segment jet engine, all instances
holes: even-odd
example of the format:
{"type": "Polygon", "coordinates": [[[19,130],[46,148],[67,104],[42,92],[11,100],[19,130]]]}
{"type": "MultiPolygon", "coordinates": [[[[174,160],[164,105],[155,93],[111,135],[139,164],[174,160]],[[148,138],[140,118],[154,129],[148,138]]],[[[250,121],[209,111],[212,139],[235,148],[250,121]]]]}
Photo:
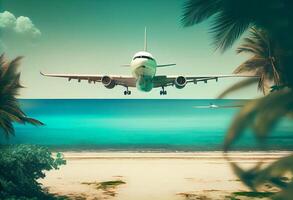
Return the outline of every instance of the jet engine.
{"type": "Polygon", "coordinates": [[[186,78],[183,76],[178,76],[175,80],[175,84],[176,88],[180,89],[184,88],[187,82],[186,78]]]}
{"type": "Polygon", "coordinates": [[[112,79],[110,78],[112,77],[107,76],[103,76],[101,80],[101,81],[106,88],[111,89],[115,87],[115,85],[116,85],[114,80],[112,79]]]}

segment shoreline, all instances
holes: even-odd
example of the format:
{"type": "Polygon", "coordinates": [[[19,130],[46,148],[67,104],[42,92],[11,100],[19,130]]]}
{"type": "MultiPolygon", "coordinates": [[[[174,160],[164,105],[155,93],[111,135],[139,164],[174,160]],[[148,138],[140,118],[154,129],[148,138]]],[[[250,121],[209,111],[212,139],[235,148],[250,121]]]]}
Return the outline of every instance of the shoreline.
{"type": "MultiPolygon", "coordinates": [[[[103,152],[97,151],[63,151],[59,152],[64,155],[65,159],[148,159],[206,159],[224,159],[226,155],[228,158],[249,159],[255,159],[259,158],[268,159],[276,159],[293,153],[293,151],[268,151],[270,152],[264,151],[243,151],[231,152],[225,153],[220,151],[208,152],[203,151],[197,152],[143,152],[123,151],[117,152],[107,151],[103,152]]],[[[58,152],[53,152],[54,155],[58,152]]]]}

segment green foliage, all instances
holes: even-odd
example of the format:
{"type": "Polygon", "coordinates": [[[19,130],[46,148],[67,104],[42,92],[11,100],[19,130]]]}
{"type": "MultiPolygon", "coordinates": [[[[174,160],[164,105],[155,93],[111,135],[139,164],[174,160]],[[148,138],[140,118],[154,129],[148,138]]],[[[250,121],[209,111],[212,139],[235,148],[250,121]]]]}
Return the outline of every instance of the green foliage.
{"type": "Polygon", "coordinates": [[[266,93],[266,89],[272,80],[277,86],[280,85],[280,81],[281,81],[277,66],[278,59],[275,55],[276,48],[274,42],[269,38],[267,33],[263,30],[252,27],[249,32],[249,36],[243,39],[243,43],[237,48],[237,53],[242,53],[251,54],[252,57],[237,67],[234,73],[239,74],[237,73],[249,72],[260,77],[258,84],[258,88],[263,91],[264,95],[266,93]]]}
{"type": "Polygon", "coordinates": [[[18,57],[13,60],[9,62],[4,59],[4,55],[1,55],[0,58],[0,129],[2,129],[7,136],[14,133],[13,122],[21,123],[22,124],[29,123],[35,125],[43,125],[43,123],[35,119],[29,117],[22,111],[16,98],[19,91],[22,87],[20,83],[20,74],[18,71],[19,62],[21,59],[21,57],[18,57]]]}
{"type": "Polygon", "coordinates": [[[0,199],[14,199],[12,198],[21,199],[35,199],[33,198],[42,199],[48,199],[48,197],[41,187],[41,184],[37,182],[37,179],[46,177],[44,171],[48,171],[54,169],[58,169],[62,165],[66,164],[62,154],[58,153],[55,158],[53,158],[51,152],[49,152],[47,148],[30,145],[18,145],[16,146],[2,147],[0,154],[0,199]]]}
{"type": "Polygon", "coordinates": [[[236,197],[238,196],[253,197],[262,198],[266,197],[270,197],[276,193],[270,192],[235,192],[233,193],[236,197]]]}

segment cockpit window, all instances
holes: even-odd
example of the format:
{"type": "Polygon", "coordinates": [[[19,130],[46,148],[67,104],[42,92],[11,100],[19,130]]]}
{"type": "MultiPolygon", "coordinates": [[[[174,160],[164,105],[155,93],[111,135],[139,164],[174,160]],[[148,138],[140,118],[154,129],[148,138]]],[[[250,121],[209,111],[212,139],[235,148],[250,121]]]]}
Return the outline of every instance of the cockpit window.
{"type": "Polygon", "coordinates": [[[154,59],[148,56],[140,55],[141,56],[137,56],[132,59],[134,60],[138,58],[145,58],[150,60],[154,60],[154,59]]]}

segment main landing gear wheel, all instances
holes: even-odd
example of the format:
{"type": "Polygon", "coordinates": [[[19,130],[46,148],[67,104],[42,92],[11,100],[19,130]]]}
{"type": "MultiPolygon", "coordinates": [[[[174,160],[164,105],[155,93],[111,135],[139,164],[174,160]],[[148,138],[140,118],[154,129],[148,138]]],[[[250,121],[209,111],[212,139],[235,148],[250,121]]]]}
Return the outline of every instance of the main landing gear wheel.
{"type": "Polygon", "coordinates": [[[130,95],[131,93],[132,92],[128,90],[128,87],[126,91],[124,91],[124,95],[130,95]]]}
{"type": "Polygon", "coordinates": [[[124,95],[130,95],[131,93],[131,91],[124,91],[124,95]]]}
{"type": "Polygon", "coordinates": [[[164,90],[164,88],[163,86],[161,92],[160,90],[160,95],[167,95],[167,91],[164,90]]]}

